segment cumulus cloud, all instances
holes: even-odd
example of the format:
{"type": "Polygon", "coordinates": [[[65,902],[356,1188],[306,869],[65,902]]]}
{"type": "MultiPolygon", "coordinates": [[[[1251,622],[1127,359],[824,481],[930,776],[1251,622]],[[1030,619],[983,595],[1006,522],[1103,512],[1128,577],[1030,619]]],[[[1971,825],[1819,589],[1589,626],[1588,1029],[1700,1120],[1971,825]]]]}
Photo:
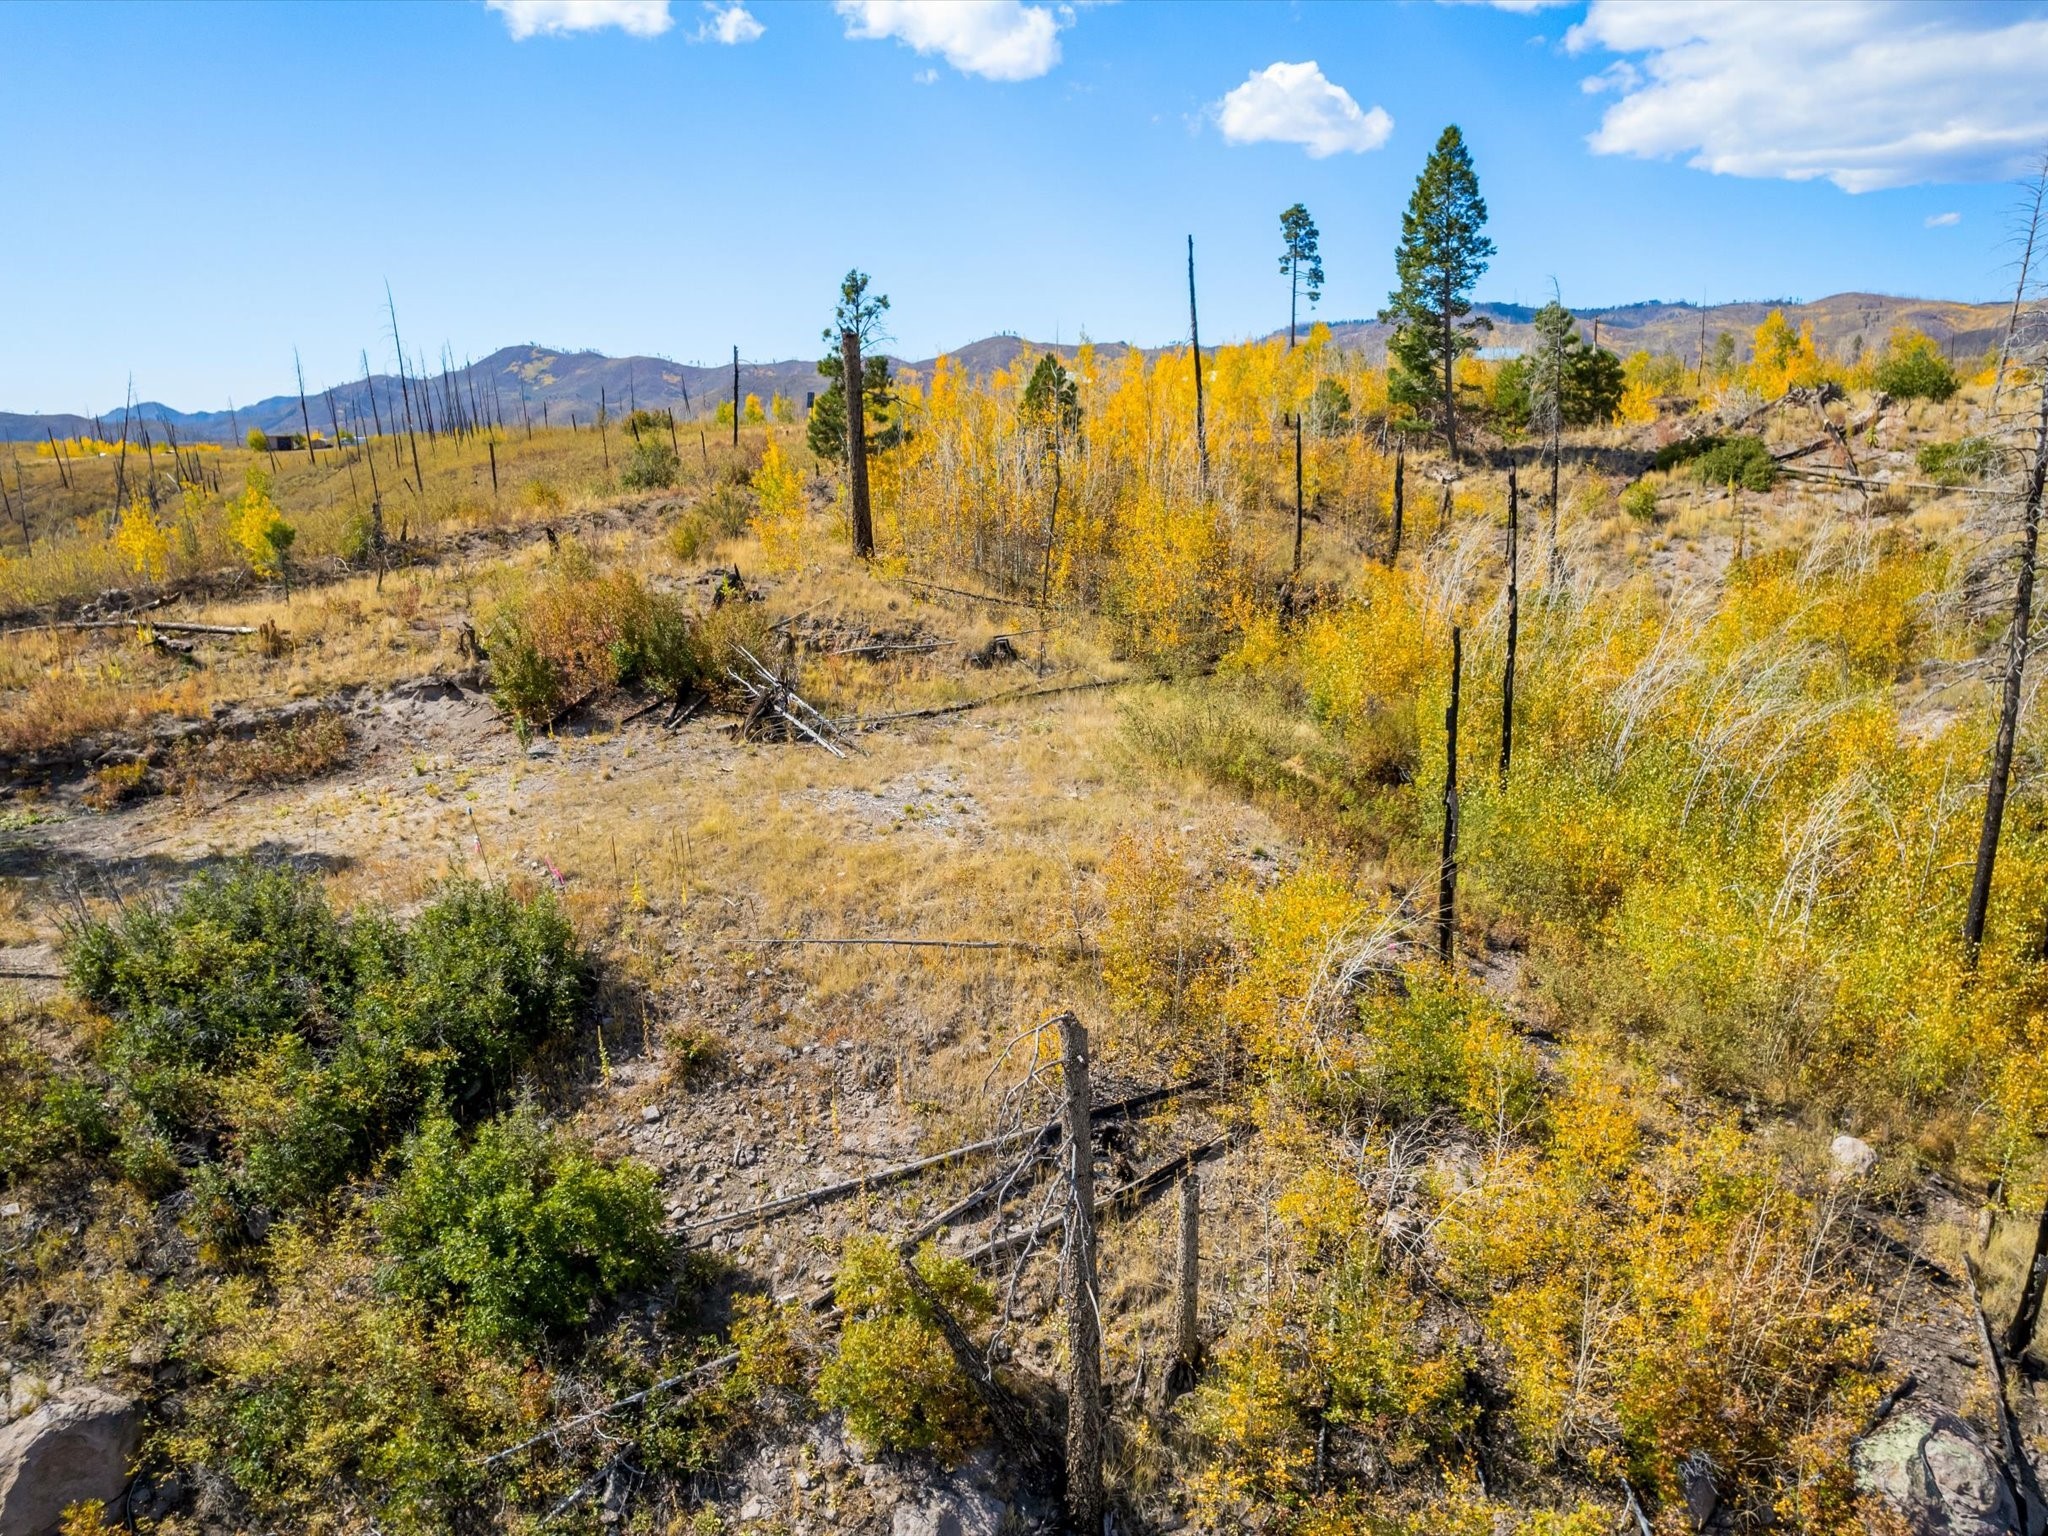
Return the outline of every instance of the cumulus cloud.
{"type": "Polygon", "coordinates": [[[699,27],[694,35],[694,41],[736,45],[753,42],[763,35],[766,28],[740,3],[721,4],[714,0],[705,0],[704,9],[711,14],[699,27]]]}
{"type": "Polygon", "coordinates": [[[2001,8],[1959,7],[1914,0],[1810,0],[1801,4],[1752,4],[1742,0],[1594,0],[1584,19],[1568,32],[1565,46],[1574,54],[1599,50],[1623,56],[1587,82],[1588,89],[1617,95],[1589,142],[1596,152],[1651,158],[1684,155],[1690,165],[1720,174],[1794,180],[1826,179],[1852,194],[1925,182],[1994,180],[2017,173],[2048,137],[2048,17],[2001,8]]]}
{"type": "Polygon", "coordinates": [[[1382,146],[1392,132],[1392,119],[1379,105],[1363,110],[1348,92],[1325,77],[1315,61],[1299,63],[1277,62],[1254,73],[1215,104],[1215,117],[1227,143],[1279,142],[1303,145],[1311,158],[1324,158],[1340,152],[1365,152],[1382,146]]]}
{"type": "Polygon", "coordinates": [[[1924,221],[1924,227],[1931,229],[1956,226],[1961,222],[1961,213],[1954,211],[1949,211],[1928,216],[1924,221]]]}
{"type": "Polygon", "coordinates": [[[487,9],[501,14],[514,41],[537,36],[556,36],[614,28],[636,37],[651,38],[670,30],[673,23],[668,0],[486,0],[487,9]]]}
{"type": "Polygon", "coordinates": [[[1004,82],[1041,78],[1061,61],[1058,33],[1073,20],[1071,8],[1024,4],[1017,0],[836,0],[835,8],[844,20],[848,38],[868,40],[891,38],[923,55],[937,54],[958,71],[1004,82]]]}

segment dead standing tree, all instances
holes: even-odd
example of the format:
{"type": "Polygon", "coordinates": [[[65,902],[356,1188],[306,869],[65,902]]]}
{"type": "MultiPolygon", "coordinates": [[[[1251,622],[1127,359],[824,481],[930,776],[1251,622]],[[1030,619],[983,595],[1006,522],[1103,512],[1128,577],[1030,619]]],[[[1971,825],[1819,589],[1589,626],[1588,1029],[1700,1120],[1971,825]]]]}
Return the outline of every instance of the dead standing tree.
{"type": "Polygon", "coordinates": [[[1102,1529],[1103,1504],[1102,1469],[1104,1434],[1098,1270],[1096,1246],[1088,1038],[1086,1029],[1072,1012],[1060,1015],[1067,1152],[1068,1219],[1061,1277],[1069,1349],[1068,1416],[1066,1443],[1066,1506],[1070,1528],[1091,1534],[1102,1529]]]}
{"type": "Polygon", "coordinates": [[[1994,745],[1964,934],[1969,959],[1973,964],[1983,938],[2023,696],[2024,670],[2029,648],[2044,479],[2048,479],[2048,387],[2043,387],[2038,407],[2030,465],[2026,471],[2020,498],[2019,543],[2010,622],[2008,626],[1999,724],[1994,745]]]}
{"type": "Polygon", "coordinates": [[[1507,576],[1506,648],[1502,689],[1502,712],[1499,772],[1501,786],[1505,790],[1510,776],[1513,743],[1514,699],[1519,620],[1518,543],[1518,484],[1515,470],[1510,468],[1508,478],[1507,538],[1506,548],[1507,576]]]}
{"type": "Polygon", "coordinates": [[[1191,347],[1195,396],[1195,423],[1200,485],[1206,491],[1209,475],[1209,465],[1206,440],[1198,318],[1197,313],[1193,238],[1191,234],[1187,238],[1187,258],[1191,347]]]}
{"type": "Polygon", "coordinates": [[[1439,959],[1447,966],[1453,961],[1455,949],[1455,914],[1459,828],[1458,757],[1458,734],[1462,657],[1461,629],[1455,625],[1452,630],[1450,689],[1445,715],[1446,743],[1446,770],[1443,800],[1443,823],[1437,918],[1439,959]]]}

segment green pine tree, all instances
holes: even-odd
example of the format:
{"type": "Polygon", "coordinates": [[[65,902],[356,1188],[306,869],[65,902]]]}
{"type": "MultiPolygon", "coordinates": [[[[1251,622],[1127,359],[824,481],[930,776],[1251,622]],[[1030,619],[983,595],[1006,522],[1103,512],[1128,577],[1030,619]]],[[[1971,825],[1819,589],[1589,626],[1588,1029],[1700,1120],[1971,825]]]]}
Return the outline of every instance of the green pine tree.
{"type": "Polygon", "coordinates": [[[1294,347],[1296,339],[1298,302],[1304,292],[1312,307],[1318,302],[1325,278],[1319,252],[1319,232],[1304,204],[1297,203],[1282,212],[1280,218],[1284,243],[1279,270],[1290,278],[1290,307],[1289,348],[1294,347]]]}
{"type": "Polygon", "coordinates": [[[1404,216],[1395,260],[1400,285],[1379,318],[1396,326],[1389,348],[1393,363],[1391,393],[1395,402],[1439,415],[1451,459],[1457,456],[1455,366],[1459,356],[1477,347],[1474,331],[1489,327],[1485,320],[1469,320],[1471,291],[1496,249],[1484,233],[1487,213],[1461,132],[1455,125],[1446,128],[1424,166],[1404,216]]]}

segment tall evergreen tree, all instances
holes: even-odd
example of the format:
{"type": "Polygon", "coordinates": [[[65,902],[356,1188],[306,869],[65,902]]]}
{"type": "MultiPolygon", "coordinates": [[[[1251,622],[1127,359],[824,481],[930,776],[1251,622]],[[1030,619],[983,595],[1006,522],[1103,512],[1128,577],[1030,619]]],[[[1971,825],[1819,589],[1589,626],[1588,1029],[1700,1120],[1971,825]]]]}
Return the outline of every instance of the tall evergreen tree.
{"type": "Polygon", "coordinates": [[[1304,204],[1295,203],[1280,215],[1284,251],[1280,259],[1280,271],[1290,279],[1290,307],[1289,348],[1294,347],[1296,339],[1298,303],[1304,292],[1312,307],[1318,302],[1325,278],[1319,252],[1319,232],[1304,204]]]}
{"type": "Polygon", "coordinates": [[[1399,284],[1379,318],[1396,326],[1389,350],[1394,364],[1391,393],[1396,402],[1439,413],[1450,457],[1457,457],[1455,366],[1459,356],[1477,347],[1474,331],[1489,327],[1488,321],[1469,320],[1471,291],[1496,249],[1484,233],[1487,212],[1461,131],[1454,125],[1445,128],[1425,165],[1404,215],[1395,259],[1399,284]]]}
{"type": "Polygon", "coordinates": [[[843,451],[847,467],[854,553],[863,560],[873,554],[873,537],[867,478],[867,454],[875,444],[866,428],[869,414],[889,404],[887,360],[879,355],[862,355],[871,344],[884,338],[882,321],[890,305],[887,295],[868,296],[869,276],[856,270],[846,274],[832,325],[823,330],[823,340],[837,347],[837,353],[819,360],[818,372],[833,381],[814,407],[807,434],[810,447],[821,456],[843,451]],[[858,400],[857,407],[848,396],[849,382],[858,400]]]}

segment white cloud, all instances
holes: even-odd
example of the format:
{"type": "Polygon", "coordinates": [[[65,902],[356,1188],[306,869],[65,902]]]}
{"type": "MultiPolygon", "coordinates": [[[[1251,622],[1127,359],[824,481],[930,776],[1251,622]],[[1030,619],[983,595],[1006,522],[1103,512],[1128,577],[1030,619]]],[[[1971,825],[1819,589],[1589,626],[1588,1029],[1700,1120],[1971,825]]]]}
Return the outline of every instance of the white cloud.
{"type": "Polygon", "coordinates": [[[1961,213],[1954,211],[1950,211],[1931,215],[1924,220],[1924,227],[1931,229],[1956,226],[1961,222],[1961,213]]]}
{"type": "Polygon", "coordinates": [[[928,86],[936,83],[939,77],[938,71],[934,68],[928,68],[914,73],[912,78],[915,83],[928,86]]]}
{"type": "Polygon", "coordinates": [[[727,45],[751,43],[763,35],[765,28],[741,3],[720,4],[715,0],[705,0],[704,9],[710,13],[709,19],[700,24],[692,39],[699,42],[711,41],[727,45]]]}
{"type": "Polygon", "coordinates": [[[674,25],[667,0],[486,0],[486,8],[502,15],[511,38],[521,41],[537,35],[552,36],[615,28],[637,37],[650,38],[668,31],[674,25]]]}
{"type": "Polygon", "coordinates": [[[1809,0],[1800,4],[1763,4],[1737,0],[1594,0],[1585,18],[1566,34],[1568,51],[1628,54],[1586,84],[1618,95],[1589,141],[1595,152],[1653,158],[1684,154],[1690,165],[1719,174],[1794,180],[1828,179],[1852,194],[1918,183],[1993,180],[2018,173],[2048,138],[2048,17],[2000,8],[1968,8],[1914,0],[1809,0]]]}
{"type": "Polygon", "coordinates": [[[956,70],[996,80],[1019,81],[1042,77],[1061,61],[1058,32],[1073,21],[1071,8],[1021,4],[1019,0],[835,0],[835,8],[845,22],[848,38],[867,40],[892,38],[924,55],[939,54],[956,70]]]}
{"type": "Polygon", "coordinates": [[[1311,158],[1323,158],[1339,152],[1365,152],[1382,146],[1392,132],[1392,119],[1379,105],[1363,110],[1348,92],[1327,79],[1314,61],[1299,63],[1277,62],[1251,74],[1246,81],[1226,94],[1213,108],[1223,136],[1230,143],[1278,142],[1304,145],[1311,158]]]}

